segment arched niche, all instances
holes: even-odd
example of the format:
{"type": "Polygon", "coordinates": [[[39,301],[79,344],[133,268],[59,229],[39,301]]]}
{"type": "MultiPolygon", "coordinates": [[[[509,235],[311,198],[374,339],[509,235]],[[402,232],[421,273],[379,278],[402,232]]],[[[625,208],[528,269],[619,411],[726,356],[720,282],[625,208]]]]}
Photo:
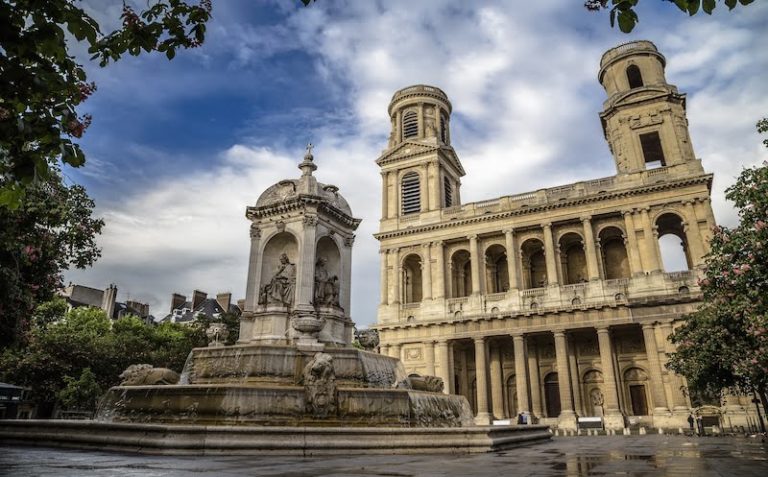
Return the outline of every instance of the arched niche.
{"type": "Polygon", "coordinates": [[[582,382],[584,394],[587,398],[587,402],[585,404],[587,415],[596,416],[603,416],[604,412],[603,375],[601,371],[593,369],[584,373],[582,382]]]}
{"type": "Polygon", "coordinates": [[[648,415],[648,378],[647,374],[642,368],[632,366],[625,370],[623,374],[625,390],[626,401],[629,405],[631,411],[631,415],[637,416],[648,415]]]}
{"type": "Polygon", "coordinates": [[[532,238],[524,241],[521,245],[521,252],[524,286],[526,289],[543,287],[547,285],[547,278],[546,261],[544,253],[544,245],[542,241],[538,239],[532,238]]]}
{"type": "Polygon", "coordinates": [[[692,266],[687,239],[685,232],[683,219],[678,215],[671,212],[661,214],[657,219],[655,224],[658,234],[658,239],[664,271],[669,272],[685,270],[689,270],[692,266]]]}
{"type": "Polygon", "coordinates": [[[604,278],[608,280],[615,279],[626,278],[630,278],[630,270],[628,256],[622,232],[618,227],[606,227],[599,232],[601,259],[603,268],[604,278]]]}
{"type": "Polygon", "coordinates": [[[339,306],[339,296],[340,286],[342,278],[341,273],[341,261],[339,249],[335,241],[329,236],[323,236],[317,241],[316,250],[316,257],[314,275],[313,302],[317,305],[334,305],[339,306]]]}
{"type": "Polygon", "coordinates": [[[402,266],[403,271],[402,280],[402,286],[404,303],[416,303],[422,301],[422,262],[421,257],[417,254],[410,254],[405,257],[402,266]]]}
{"type": "Polygon", "coordinates": [[[544,378],[544,388],[546,411],[547,417],[551,418],[560,416],[561,411],[561,404],[559,390],[559,381],[557,372],[549,372],[544,378]]]}
{"type": "Polygon", "coordinates": [[[469,251],[461,249],[454,252],[451,258],[452,297],[460,297],[469,296],[472,292],[471,260],[469,251]]]}
{"type": "Polygon", "coordinates": [[[561,265],[562,273],[565,284],[573,284],[586,282],[587,277],[586,258],[582,237],[576,233],[570,232],[563,235],[559,241],[561,265]]]}
{"type": "Polygon", "coordinates": [[[502,245],[494,244],[487,248],[485,253],[486,283],[487,293],[497,293],[509,291],[509,278],[506,249],[502,245]]]}
{"type": "Polygon", "coordinates": [[[296,276],[296,266],[298,258],[298,240],[290,233],[286,231],[273,235],[265,244],[262,254],[261,274],[259,304],[280,304],[291,306],[295,303],[296,276]]]}

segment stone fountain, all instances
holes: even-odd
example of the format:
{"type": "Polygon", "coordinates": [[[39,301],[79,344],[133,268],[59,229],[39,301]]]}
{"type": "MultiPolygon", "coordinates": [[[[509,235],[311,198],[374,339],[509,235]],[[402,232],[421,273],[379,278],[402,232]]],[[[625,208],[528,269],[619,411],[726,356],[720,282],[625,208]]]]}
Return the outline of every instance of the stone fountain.
{"type": "MultiPolygon", "coordinates": [[[[251,243],[245,309],[241,319],[239,341],[235,346],[221,346],[219,340],[225,329],[209,329],[212,347],[193,349],[180,376],[168,370],[139,366],[126,371],[123,384],[107,391],[99,406],[95,423],[48,422],[42,426],[25,425],[11,430],[11,435],[23,441],[22,435],[55,445],[94,445],[146,452],[181,453],[235,453],[266,452],[286,453],[407,452],[482,452],[550,436],[548,428],[539,426],[474,427],[472,411],[465,397],[447,394],[439,377],[406,376],[398,359],[352,347],[354,324],[350,316],[351,255],[355,231],[360,223],[336,187],[319,183],[312,174],[316,170],[310,145],[299,168],[302,172],[300,179],[284,180],[268,188],[248,211],[251,243]]],[[[0,442],[8,442],[8,429],[0,425],[0,442]]]]}

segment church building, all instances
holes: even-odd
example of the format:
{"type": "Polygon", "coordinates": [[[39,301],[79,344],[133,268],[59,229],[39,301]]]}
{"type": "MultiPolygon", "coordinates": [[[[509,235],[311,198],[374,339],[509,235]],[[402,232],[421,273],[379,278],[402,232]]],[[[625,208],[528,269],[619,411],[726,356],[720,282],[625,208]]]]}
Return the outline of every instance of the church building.
{"type": "MultiPolygon", "coordinates": [[[[598,79],[607,94],[599,117],[615,163],[616,175],[475,202],[462,202],[461,181],[466,172],[451,142],[451,102],[440,88],[420,84],[396,91],[388,108],[392,126],[388,147],[377,160],[382,179],[382,205],[380,226],[381,290],[377,323],[382,353],[402,359],[407,372],[442,377],[448,392],[467,396],[481,425],[522,414],[563,429],[576,429],[578,417],[601,416],[607,429],[621,429],[630,424],[667,428],[686,427],[691,404],[684,379],[665,368],[668,353],[674,350],[668,338],[683,316],[698,308],[702,298],[698,283],[715,221],[709,197],[713,178],[696,158],[688,132],[685,95],[665,79],[665,58],[650,41],[637,41],[615,47],[602,55],[598,79]],[[685,271],[664,271],[659,240],[674,235],[688,264],[685,271]]],[[[735,398],[734,409],[749,404],[735,398]]]]}

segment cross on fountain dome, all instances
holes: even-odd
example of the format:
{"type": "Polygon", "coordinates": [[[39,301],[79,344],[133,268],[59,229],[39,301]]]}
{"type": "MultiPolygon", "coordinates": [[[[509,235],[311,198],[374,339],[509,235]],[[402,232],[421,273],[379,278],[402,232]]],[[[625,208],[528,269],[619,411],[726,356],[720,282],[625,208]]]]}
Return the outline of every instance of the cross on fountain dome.
{"type": "Polygon", "coordinates": [[[304,160],[300,163],[298,167],[302,172],[302,176],[311,176],[313,171],[315,171],[317,168],[313,161],[314,157],[311,150],[315,147],[310,141],[306,147],[306,153],[303,158],[304,160]]]}

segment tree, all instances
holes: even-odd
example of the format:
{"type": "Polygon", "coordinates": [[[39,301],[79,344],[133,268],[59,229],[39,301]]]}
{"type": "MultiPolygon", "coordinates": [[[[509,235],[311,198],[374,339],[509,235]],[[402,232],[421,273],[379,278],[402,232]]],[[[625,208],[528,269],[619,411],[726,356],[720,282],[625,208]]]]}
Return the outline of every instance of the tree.
{"type": "Polygon", "coordinates": [[[0,125],[0,207],[18,208],[31,184],[44,183],[54,175],[60,162],[75,167],[85,164],[85,155],[76,142],[84,133],[91,121],[90,115],[80,115],[75,109],[95,91],[97,85],[88,82],[86,72],[70,53],[68,41],[86,42],[89,51],[102,67],[128,53],[136,57],[142,52],[162,52],[171,60],[179,48],[195,48],[205,40],[206,23],[211,17],[211,0],[202,0],[193,5],[181,0],[156,0],[138,14],[131,6],[123,5],[121,29],[103,35],[98,23],[72,0],[0,0],[0,125]]]}
{"type": "MultiPolygon", "coordinates": [[[[81,186],[66,186],[58,174],[53,174],[46,181],[32,184],[16,209],[0,207],[0,348],[22,341],[25,334],[30,328],[30,318],[36,305],[51,299],[55,291],[62,286],[61,272],[71,267],[82,268],[92,265],[100,255],[95,239],[104,225],[103,221],[92,217],[94,203],[81,186]]],[[[42,310],[34,319],[51,320],[50,316],[43,318],[50,310],[42,310]]],[[[6,183],[0,179],[0,186],[6,183]]]]}
{"type": "Polygon", "coordinates": [[[202,337],[203,337],[207,340],[205,332],[211,324],[215,322],[224,324],[227,328],[228,334],[226,339],[224,342],[225,345],[233,345],[239,340],[240,324],[240,317],[238,314],[230,312],[225,312],[214,318],[210,318],[204,314],[200,314],[196,317],[193,325],[199,329],[202,337]]]}
{"type": "MultiPolygon", "coordinates": [[[[631,32],[639,21],[635,8],[640,0],[588,0],[583,4],[588,10],[596,12],[606,9],[610,9],[609,16],[611,27],[614,27],[617,21],[620,30],[625,33],[631,32]]],[[[683,12],[692,16],[701,11],[711,15],[717,4],[717,0],[663,0],[674,4],[683,12]]],[[[745,5],[751,4],[755,0],[722,0],[730,10],[734,9],[738,4],[745,5]]]]}
{"type": "MultiPolygon", "coordinates": [[[[711,243],[711,251],[706,260],[705,277],[700,282],[705,302],[700,309],[686,317],[686,322],[672,334],[672,341],[677,344],[677,351],[670,356],[669,367],[687,378],[691,389],[714,392],[731,386],[748,392],[757,392],[765,404],[768,390],[768,161],[761,166],[744,169],[734,185],[727,189],[726,196],[738,208],[739,224],[734,228],[716,227],[711,243]]],[[[758,121],[758,131],[765,132],[768,118],[758,121]]]]}
{"type": "Polygon", "coordinates": [[[119,383],[119,375],[131,364],[149,364],[181,371],[192,348],[208,344],[204,335],[194,327],[171,323],[164,323],[158,326],[145,324],[139,317],[129,316],[112,322],[101,309],[82,307],[73,309],[49,321],[46,327],[33,324],[29,332],[26,346],[9,348],[0,356],[0,380],[30,387],[35,400],[49,409],[57,402],[66,406],[90,410],[91,397],[96,393],[95,389],[105,390],[119,383]],[[77,391],[78,385],[88,389],[77,391]]]}

